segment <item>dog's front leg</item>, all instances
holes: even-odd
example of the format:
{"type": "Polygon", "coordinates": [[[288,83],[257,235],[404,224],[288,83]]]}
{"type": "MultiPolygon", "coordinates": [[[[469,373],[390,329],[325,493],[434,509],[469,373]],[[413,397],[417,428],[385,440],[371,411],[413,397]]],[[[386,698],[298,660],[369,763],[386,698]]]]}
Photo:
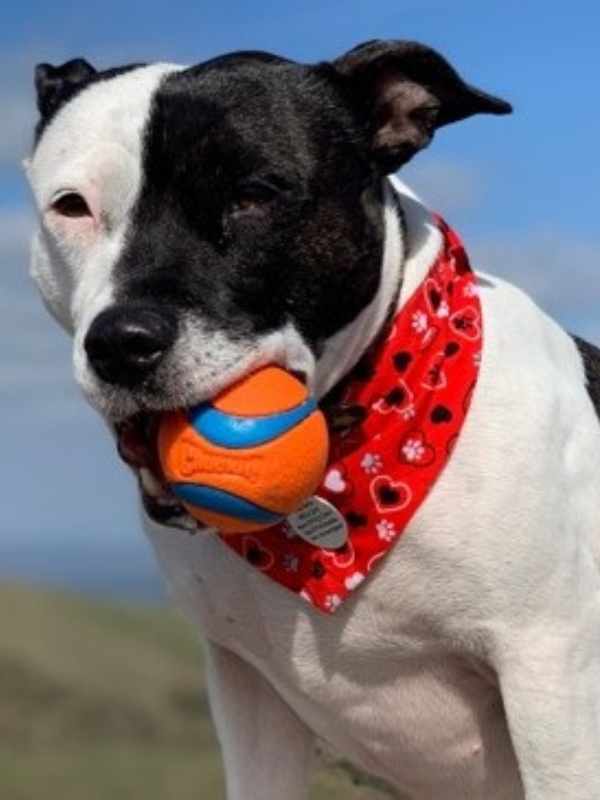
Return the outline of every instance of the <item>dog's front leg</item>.
{"type": "Polygon", "coordinates": [[[598,800],[600,796],[600,628],[587,631],[574,623],[571,630],[538,631],[531,630],[523,634],[518,649],[508,646],[500,660],[499,679],[511,736],[519,763],[527,800],[598,800]]]}
{"type": "Polygon", "coordinates": [[[221,745],[226,776],[227,800],[306,800],[308,793],[308,779],[314,744],[313,735],[261,675],[251,666],[229,651],[209,642],[207,648],[207,679],[210,702],[218,737],[221,745]]]}

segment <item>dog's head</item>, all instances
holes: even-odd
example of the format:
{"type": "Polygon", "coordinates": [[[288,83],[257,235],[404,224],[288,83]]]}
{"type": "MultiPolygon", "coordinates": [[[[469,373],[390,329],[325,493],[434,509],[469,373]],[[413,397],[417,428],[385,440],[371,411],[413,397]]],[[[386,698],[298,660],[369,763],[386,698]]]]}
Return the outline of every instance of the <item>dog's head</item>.
{"type": "Polygon", "coordinates": [[[35,71],[40,118],[28,171],[40,214],[40,226],[33,245],[32,270],[48,309],[74,338],[75,375],[89,400],[118,430],[124,457],[143,471],[147,493],[161,494],[147,473],[157,467],[150,442],[157,411],[198,404],[259,365],[276,362],[301,375],[321,392],[340,376],[328,359],[328,375],[323,374],[323,355],[381,294],[384,238],[382,179],[430,143],[437,128],[477,113],[508,113],[509,105],[467,85],[441,56],[420,44],[390,41],[365,43],[332,63],[303,65],[260,52],[232,53],[187,69],[171,65],[136,65],[100,72],[80,58],[56,68],[43,63],[35,71]]]}

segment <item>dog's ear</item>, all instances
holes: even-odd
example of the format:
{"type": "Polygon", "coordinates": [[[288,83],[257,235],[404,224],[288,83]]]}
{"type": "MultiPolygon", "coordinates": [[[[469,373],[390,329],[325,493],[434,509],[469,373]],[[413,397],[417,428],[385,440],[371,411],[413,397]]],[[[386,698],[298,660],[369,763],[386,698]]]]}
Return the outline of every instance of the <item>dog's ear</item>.
{"type": "Polygon", "coordinates": [[[479,113],[507,114],[512,111],[510,104],[468,85],[442,56],[430,48],[415,42],[373,40],[358,46],[332,63],[335,69],[348,84],[349,95],[359,106],[359,111],[366,115],[366,121],[369,126],[373,157],[384,173],[396,171],[417,152],[429,144],[437,128],[479,113]]]}
{"type": "Polygon", "coordinates": [[[88,62],[81,58],[77,58],[69,61],[60,66],[56,67],[46,63],[38,64],[35,69],[34,80],[37,97],[37,105],[42,118],[50,116],[62,102],[68,98],[76,89],[88,81],[96,74],[96,70],[88,62]]]}

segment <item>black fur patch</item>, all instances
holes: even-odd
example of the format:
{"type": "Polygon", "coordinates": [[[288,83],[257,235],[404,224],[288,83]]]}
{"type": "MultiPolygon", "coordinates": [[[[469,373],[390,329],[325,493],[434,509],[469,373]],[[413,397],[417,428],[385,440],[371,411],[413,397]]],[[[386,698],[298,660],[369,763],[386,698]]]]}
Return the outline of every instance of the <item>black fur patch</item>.
{"type": "Polygon", "coordinates": [[[600,349],[577,336],[573,335],[572,337],[581,355],[583,361],[586,377],[587,390],[598,416],[600,419],[600,349]]]}
{"type": "Polygon", "coordinates": [[[373,297],[379,285],[384,230],[381,211],[380,176],[370,160],[366,129],[355,117],[342,80],[330,66],[303,66],[269,54],[249,52],[227,55],[165,77],[155,96],[145,136],[142,186],[125,250],[116,269],[119,301],[152,301],[198,316],[205,325],[244,337],[275,330],[291,320],[316,353],[323,341],[352,320],[373,297]]]}

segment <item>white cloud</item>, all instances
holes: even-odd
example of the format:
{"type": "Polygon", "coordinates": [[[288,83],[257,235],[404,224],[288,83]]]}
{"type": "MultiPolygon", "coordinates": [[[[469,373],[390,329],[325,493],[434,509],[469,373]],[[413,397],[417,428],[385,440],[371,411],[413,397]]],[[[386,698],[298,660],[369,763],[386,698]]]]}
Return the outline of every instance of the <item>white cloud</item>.
{"type": "Polygon", "coordinates": [[[497,275],[510,281],[523,289],[552,316],[568,328],[596,341],[600,340],[600,240],[578,240],[557,231],[536,231],[517,238],[480,240],[471,244],[470,253],[474,267],[497,275]]]}

